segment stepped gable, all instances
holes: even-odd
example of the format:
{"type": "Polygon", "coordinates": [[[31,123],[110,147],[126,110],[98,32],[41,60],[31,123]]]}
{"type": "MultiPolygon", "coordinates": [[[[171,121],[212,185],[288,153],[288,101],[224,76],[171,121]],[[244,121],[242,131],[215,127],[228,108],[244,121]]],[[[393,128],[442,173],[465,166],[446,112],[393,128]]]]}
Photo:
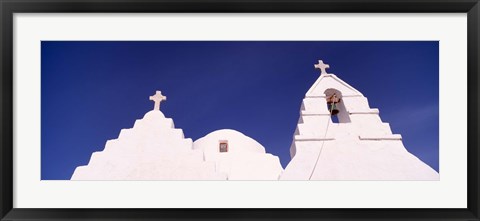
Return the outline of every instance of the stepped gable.
{"type": "Polygon", "coordinates": [[[321,61],[314,66],[321,70],[321,75],[307,92],[300,108],[300,116],[290,149],[291,161],[287,166],[281,178],[283,180],[438,180],[439,176],[437,172],[407,151],[403,144],[401,135],[393,134],[388,123],[383,123],[379,115],[379,110],[375,108],[370,108],[367,98],[357,90],[336,76],[325,70],[330,67],[321,61]],[[336,117],[339,123],[334,123],[326,100],[334,95],[341,100],[335,107],[338,111],[336,117]]]}
{"type": "Polygon", "coordinates": [[[203,162],[203,153],[192,149],[193,141],[189,138],[185,138],[182,130],[175,128],[172,118],[165,118],[164,114],[160,111],[160,100],[157,99],[153,110],[145,114],[144,119],[137,120],[132,128],[128,129],[122,129],[117,139],[107,141],[103,151],[93,153],[88,165],[77,167],[71,179],[74,180],[221,180],[227,178],[223,175],[215,172],[214,163],[203,162]]]}

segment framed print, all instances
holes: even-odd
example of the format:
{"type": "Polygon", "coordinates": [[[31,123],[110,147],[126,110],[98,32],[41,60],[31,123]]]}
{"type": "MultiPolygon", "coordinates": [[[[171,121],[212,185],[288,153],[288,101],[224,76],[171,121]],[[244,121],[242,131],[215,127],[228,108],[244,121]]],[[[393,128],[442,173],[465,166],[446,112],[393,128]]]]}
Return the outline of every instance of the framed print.
{"type": "Polygon", "coordinates": [[[275,219],[305,220],[310,219],[436,219],[479,220],[478,163],[478,1],[430,1],[396,2],[348,1],[330,2],[318,0],[302,2],[286,1],[145,1],[3,1],[2,5],[2,53],[1,220],[101,219],[250,219],[254,220],[275,219]]]}

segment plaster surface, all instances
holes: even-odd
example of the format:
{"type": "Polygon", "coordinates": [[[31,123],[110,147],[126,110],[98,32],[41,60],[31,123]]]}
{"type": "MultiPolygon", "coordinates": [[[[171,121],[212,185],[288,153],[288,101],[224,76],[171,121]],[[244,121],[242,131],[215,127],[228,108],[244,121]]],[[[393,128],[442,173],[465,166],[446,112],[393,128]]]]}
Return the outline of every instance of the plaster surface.
{"type": "Polygon", "coordinates": [[[290,148],[291,160],[284,171],[277,156],[267,153],[262,145],[253,139],[237,131],[229,129],[217,130],[195,141],[184,137],[183,131],[174,127],[173,120],[164,116],[160,109],[160,103],[166,99],[159,90],[150,98],[154,103],[154,109],[146,114],[142,119],[136,121],[132,129],[122,129],[117,139],[107,141],[103,151],[93,153],[88,165],[77,167],[71,179],[76,180],[279,180],[439,180],[439,174],[412,154],[404,147],[401,135],[393,134],[388,123],[382,122],[377,108],[370,108],[367,98],[357,90],[336,76],[326,71],[329,65],[321,61],[314,66],[321,70],[321,75],[307,92],[300,108],[300,115],[290,148]],[[341,100],[336,105],[338,109],[338,123],[334,123],[327,107],[326,98],[334,94],[341,100]],[[227,151],[221,150],[220,142],[228,143],[227,151]]]}
{"type": "Polygon", "coordinates": [[[279,177],[283,170],[278,157],[265,152],[265,148],[259,143],[253,139],[237,131],[229,129],[224,129],[215,131],[195,141],[193,145],[195,150],[199,150],[204,153],[204,158],[206,162],[211,162],[215,163],[217,172],[227,174],[228,180],[278,180],[279,177]],[[228,152],[219,152],[219,141],[228,141],[228,152]]]}
{"type": "Polygon", "coordinates": [[[212,162],[205,162],[203,159],[203,152],[192,149],[193,140],[184,138],[183,130],[174,128],[173,120],[165,117],[161,111],[157,110],[153,110],[145,114],[142,119],[136,121],[133,128],[127,129],[122,129],[117,139],[107,141],[103,151],[93,153],[88,165],[77,167],[71,179],[74,180],[226,180],[225,174],[215,172],[215,164],[212,162]]]}
{"type": "Polygon", "coordinates": [[[383,123],[379,115],[379,110],[375,108],[370,108],[367,98],[357,90],[336,76],[325,71],[329,66],[320,61],[315,67],[321,69],[321,75],[307,92],[300,108],[300,116],[290,149],[291,159],[280,179],[285,180],[439,180],[439,174],[426,164],[409,152],[403,145],[401,135],[393,134],[388,123],[383,123]],[[327,107],[326,98],[334,93],[341,98],[341,102],[337,104],[339,110],[338,123],[334,123],[327,107]]]}
{"type": "Polygon", "coordinates": [[[185,138],[182,130],[174,127],[173,119],[165,118],[163,113],[158,110],[161,99],[156,99],[153,111],[148,112],[142,119],[136,121],[133,128],[120,130],[119,138],[107,141],[103,151],[93,153],[88,165],[77,167],[72,176],[71,180],[228,180],[277,180],[283,170],[278,157],[265,152],[265,148],[255,140],[237,131],[228,129],[215,131],[193,143],[191,139],[185,138]],[[228,152],[220,152],[219,146],[219,140],[228,141],[228,152]]]}

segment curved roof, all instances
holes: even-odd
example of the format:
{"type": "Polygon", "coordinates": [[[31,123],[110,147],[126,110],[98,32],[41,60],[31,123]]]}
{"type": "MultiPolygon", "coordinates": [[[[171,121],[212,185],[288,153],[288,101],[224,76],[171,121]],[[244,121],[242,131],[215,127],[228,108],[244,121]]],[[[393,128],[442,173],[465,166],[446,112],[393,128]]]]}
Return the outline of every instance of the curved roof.
{"type": "Polygon", "coordinates": [[[207,135],[195,141],[193,145],[193,149],[213,149],[217,150],[220,140],[228,140],[228,153],[243,152],[248,152],[265,153],[265,148],[259,143],[255,140],[249,137],[238,131],[230,129],[222,129],[210,133],[207,135]]]}

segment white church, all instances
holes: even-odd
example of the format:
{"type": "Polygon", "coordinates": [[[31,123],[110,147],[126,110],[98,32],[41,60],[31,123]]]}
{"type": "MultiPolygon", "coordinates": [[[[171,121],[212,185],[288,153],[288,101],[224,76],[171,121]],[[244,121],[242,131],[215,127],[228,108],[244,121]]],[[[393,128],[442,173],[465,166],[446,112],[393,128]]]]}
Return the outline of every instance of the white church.
{"type": "Polygon", "coordinates": [[[401,135],[392,134],[389,124],[382,122],[378,109],[369,107],[367,98],[360,92],[325,69],[330,67],[321,60],[314,67],[321,70],[320,76],[307,92],[300,108],[300,115],[290,148],[291,160],[284,170],[278,157],[268,153],[262,145],[253,139],[237,131],[228,129],[214,131],[194,142],[189,138],[185,138],[182,130],[174,127],[173,120],[164,116],[160,109],[160,103],[166,99],[159,90],[150,98],[154,103],[154,109],[145,114],[143,118],[136,121],[133,128],[122,129],[117,139],[107,141],[103,151],[93,153],[87,165],[77,167],[70,180],[439,180],[439,174],[415,156],[407,151],[403,144],[401,135]]]}

